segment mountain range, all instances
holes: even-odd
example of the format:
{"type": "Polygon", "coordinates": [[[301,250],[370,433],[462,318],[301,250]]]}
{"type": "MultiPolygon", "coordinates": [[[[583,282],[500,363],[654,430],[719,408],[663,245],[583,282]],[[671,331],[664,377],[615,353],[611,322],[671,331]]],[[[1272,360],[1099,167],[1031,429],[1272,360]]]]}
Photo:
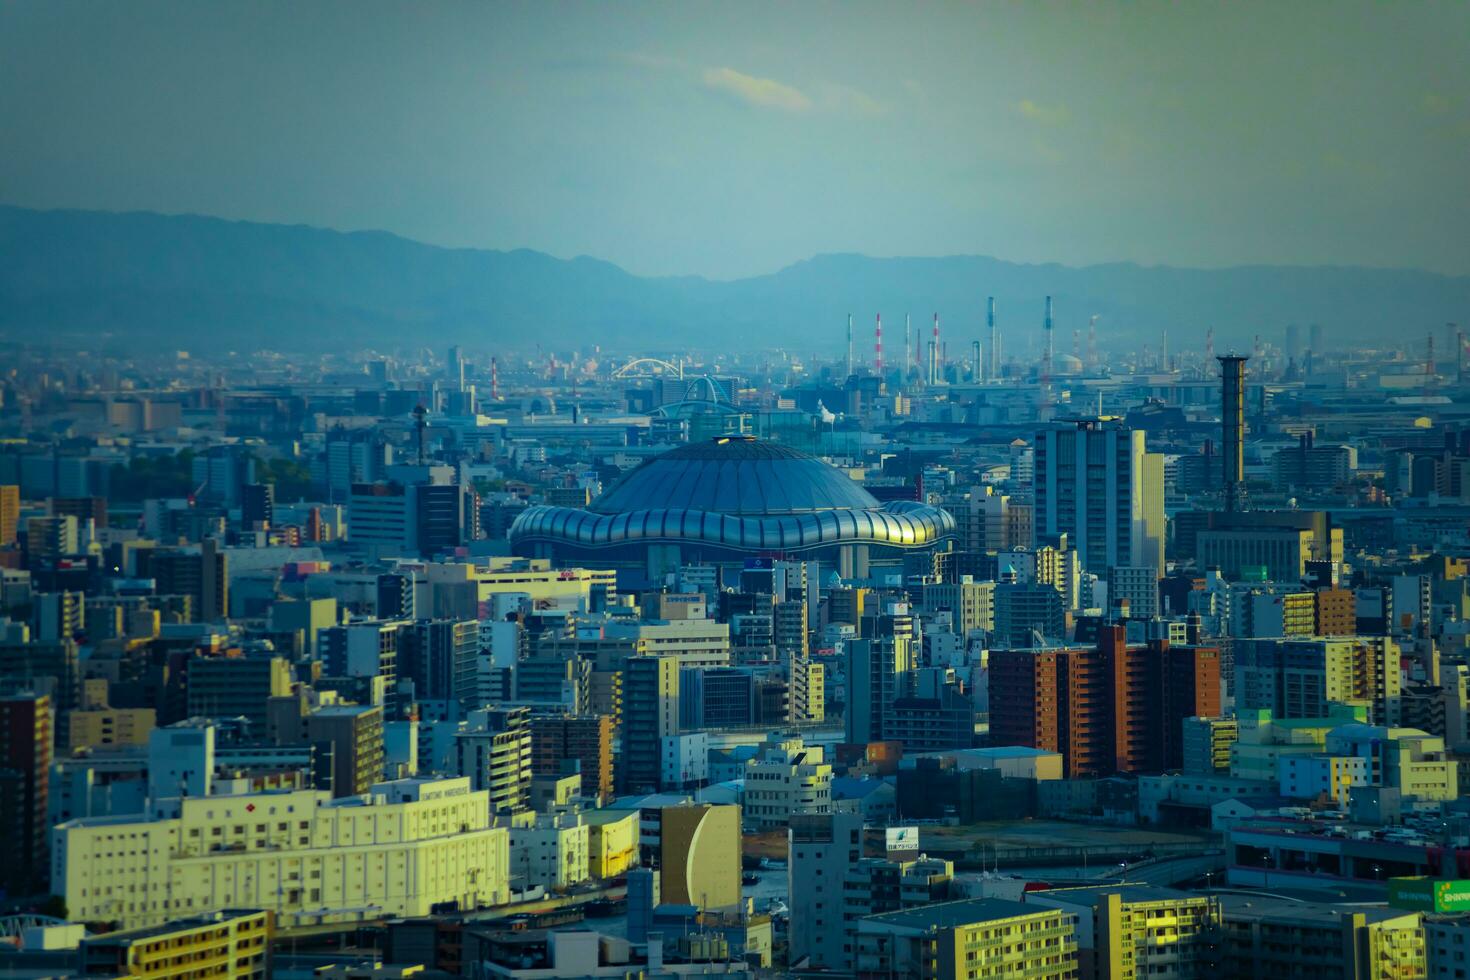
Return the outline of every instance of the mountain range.
{"type": "Polygon", "coordinates": [[[27,209],[0,205],[0,338],[79,347],[153,345],[191,349],[435,348],[459,342],[474,350],[586,349],[593,343],[612,350],[720,349],[732,342],[834,356],[845,344],[846,316],[853,313],[859,354],[871,351],[873,315],[884,314],[890,361],[902,350],[904,312],[911,312],[917,340],[927,338],[932,312],[939,311],[944,338],[957,346],[982,339],[986,296],[996,296],[1003,353],[1016,357],[1039,351],[1044,296],[1056,297],[1056,350],[1064,353],[1097,313],[1099,343],[1106,347],[1158,344],[1167,330],[1171,349],[1202,348],[1206,327],[1215,327],[1217,349],[1248,349],[1255,334],[1280,344],[1286,324],[1322,324],[1334,343],[1379,344],[1422,350],[1422,337],[1452,320],[1470,324],[1470,279],[1409,269],[1273,266],[1200,269],[1116,263],[1079,267],[1021,264],[983,256],[881,258],[852,254],[823,254],[763,276],[723,282],[695,277],[637,277],[606,261],[583,257],[566,260],[537,252],[442,248],[382,232],[346,232],[187,215],[27,209]]]}

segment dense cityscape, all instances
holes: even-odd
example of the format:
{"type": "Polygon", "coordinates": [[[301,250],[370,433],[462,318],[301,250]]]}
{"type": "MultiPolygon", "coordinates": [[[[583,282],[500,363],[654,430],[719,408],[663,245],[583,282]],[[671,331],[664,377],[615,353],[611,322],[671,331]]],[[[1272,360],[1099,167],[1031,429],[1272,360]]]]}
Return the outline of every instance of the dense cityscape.
{"type": "Polygon", "coordinates": [[[1470,6],[1303,1],[1291,4],[695,3],[0,0],[0,980],[579,980],[726,976],[765,980],[1465,980],[1470,967],[1470,198],[1470,6]]]}
{"type": "Polygon", "coordinates": [[[149,359],[20,348],[6,377],[0,479],[5,757],[2,823],[16,847],[3,872],[14,911],[29,923],[11,960],[46,971],[76,955],[124,973],[161,942],[259,967],[273,947],[277,975],[601,976],[792,972],[968,976],[955,951],[977,946],[996,976],[1242,975],[1314,947],[1327,976],[1419,977],[1463,943],[1470,831],[1458,775],[1469,761],[1466,534],[1470,433],[1462,413],[1464,336],[1442,327],[1440,357],[1336,347],[1325,328],[1292,326],[1243,354],[1198,351],[1069,355],[1054,350],[1051,303],[1034,313],[1043,355],[1033,364],[1006,356],[993,300],[977,341],[906,329],[897,360],[830,330],[836,358],[551,352],[538,357],[454,348],[247,366],[175,352],[149,359]]]}

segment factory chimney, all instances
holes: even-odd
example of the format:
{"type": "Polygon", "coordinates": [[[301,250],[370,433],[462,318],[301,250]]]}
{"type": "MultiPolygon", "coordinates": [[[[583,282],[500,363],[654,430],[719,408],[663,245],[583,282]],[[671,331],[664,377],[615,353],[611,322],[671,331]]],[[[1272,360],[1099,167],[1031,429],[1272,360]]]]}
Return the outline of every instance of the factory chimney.
{"type": "Polygon", "coordinates": [[[992,295],[987,302],[987,320],[990,355],[990,366],[989,377],[992,381],[998,378],[1000,365],[999,358],[999,347],[997,341],[997,330],[995,316],[995,299],[992,295]]]}
{"type": "Polygon", "coordinates": [[[883,354],[882,335],[881,314],[876,314],[875,341],[875,372],[881,380],[883,372],[883,354]]]}
{"type": "Polygon", "coordinates": [[[847,321],[847,342],[846,365],[846,377],[851,377],[853,373],[853,332],[852,315],[849,313],[847,321]]]}

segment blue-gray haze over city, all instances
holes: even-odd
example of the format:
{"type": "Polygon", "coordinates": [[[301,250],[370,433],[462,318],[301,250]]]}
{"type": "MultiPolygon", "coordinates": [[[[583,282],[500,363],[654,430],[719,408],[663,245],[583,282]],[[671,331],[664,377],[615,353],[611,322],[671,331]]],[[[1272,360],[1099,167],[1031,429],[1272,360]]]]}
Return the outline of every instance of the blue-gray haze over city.
{"type": "Polygon", "coordinates": [[[0,0],[0,847],[0,976],[372,980],[737,977],[1095,980],[1433,980],[1466,976],[1470,900],[1470,5],[1418,3],[934,3],[106,2],[0,0]]]}

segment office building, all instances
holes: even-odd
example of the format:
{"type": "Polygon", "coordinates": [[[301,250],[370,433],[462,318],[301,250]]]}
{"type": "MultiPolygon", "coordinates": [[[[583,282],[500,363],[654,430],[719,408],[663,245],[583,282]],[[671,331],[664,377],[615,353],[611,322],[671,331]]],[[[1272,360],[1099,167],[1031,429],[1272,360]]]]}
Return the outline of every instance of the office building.
{"type": "Polygon", "coordinates": [[[397,620],[376,620],[350,623],[321,630],[317,647],[327,675],[335,677],[383,678],[387,688],[391,690],[397,682],[398,663],[399,631],[410,624],[397,620]]]}
{"type": "Polygon", "coordinates": [[[621,750],[618,774],[625,792],[645,791],[659,787],[662,769],[662,748],[665,738],[679,734],[680,662],[673,656],[631,656],[624,661],[622,688],[621,750]]]}
{"type": "Polygon", "coordinates": [[[492,825],[486,793],[472,790],[465,778],[378,782],[366,796],[334,800],[325,792],[306,790],[183,798],[177,815],[158,819],[114,817],[72,820],[54,828],[53,890],[65,900],[71,919],[83,922],[115,922],[125,929],[155,926],[204,911],[242,906],[270,911],[280,929],[378,920],[386,916],[424,916],[448,902],[466,910],[508,902],[508,832],[492,825]]]}
{"type": "Polygon", "coordinates": [[[1065,641],[1068,632],[1066,602],[1061,592],[1052,585],[1031,583],[1027,584],[1007,582],[994,586],[994,646],[999,649],[1024,649],[1065,641]]]}
{"type": "Polygon", "coordinates": [[[1092,419],[1051,426],[1037,433],[1035,445],[1035,516],[1037,537],[1042,540],[1065,535],[1078,554],[1086,572],[1105,577],[1111,567],[1151,567],[1160,578],[1164,567],[1163,456],[1145,452],[1145,432],[1124,427],[1117,419],[1092,419]]]}
{"type": "Polygon", "coordinates": [[[788,960],[793,967],[807,966],[813,969],[841,970],[850,968],[852,961],[851,939],[847,935],[844,901],[844,882],[847,871],[863,857],[863,817],[856,811],[835,811],[830,813],[797,815],[790,820],[788,834],[788,893],[790,913],[788,960]]]}
{"type": "Polygon", "coordinates": [[[827,813],[831,807],[832,767],[824,761],[821,746],[805,746],[799,736],[776,736],[763,743],[745,768],[744,814],[748,824],[759,832],[786,827],[794,816],[827,813]]]}
{"type": "Polygon", "coordinates": [[[413,682],[415,698],[419,700],[454,702],[467,711],[479,706],[478,691],[477,658],[479,654],[479,623],[475,620],[416,620],[397,629],[396,670],[399,677],[413,682]]]}
{"type": "Polygon", "coordinates": [[[290,664],[283,658],[268,656],[212,656],[191,658],[187,666],[187,712],[190,717],[225,718],[247,718],[252,735],[263,738],[267,730],[268,702],[270,698],[288,696],[291,692],[290,664]]]}

